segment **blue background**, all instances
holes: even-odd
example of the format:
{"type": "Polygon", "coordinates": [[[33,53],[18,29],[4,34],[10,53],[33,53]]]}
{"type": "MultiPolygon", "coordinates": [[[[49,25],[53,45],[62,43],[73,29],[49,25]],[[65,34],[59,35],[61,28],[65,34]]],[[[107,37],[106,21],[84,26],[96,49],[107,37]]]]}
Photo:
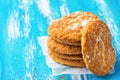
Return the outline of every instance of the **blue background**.
{"type": "Polygon", "coordinates": [[[50,68],[46,65],[45,58],[41,50],[41,46],[38,43],[38,37],[41,36],[47,36],[47,29],[50,22],[61,17],[69,14],[76,11],[87,11],[92,12],[98,16],[105,22],[107,23],[111,31],[112,37],[112,42],[115,49],[117,58],[115,66],[115,70],[114,74],[110,74],[102,77],[98,77],[94,75],[79,75],[81,76],[81,80],[87,80],[85,79],[92,80],[120,80],[119,75],[120,77],[120,16],[119,18],[120,10],[120,1],[118,0],[0,0],[0,80],[72,80],[72,78],[70,74],[69,75],[65,74],[57,76],[53,76],[50,68]]]}

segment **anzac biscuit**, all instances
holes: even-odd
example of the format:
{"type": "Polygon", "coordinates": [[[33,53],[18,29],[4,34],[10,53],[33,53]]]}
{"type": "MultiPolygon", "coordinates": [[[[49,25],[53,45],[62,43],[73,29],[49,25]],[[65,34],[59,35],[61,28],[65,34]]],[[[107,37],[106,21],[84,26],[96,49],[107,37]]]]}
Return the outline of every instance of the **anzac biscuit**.
{"type": "Polygon", "coordinates": [[[86,66],[90,71],[99,76],[102,76],[108,74],[114,66],[116,59],[114,48],[112,46],[111,41],[111,37],[110,30],[109,30],[107,25],[103,22],[99,20],[97,20],[89,22],[83,30],[82,38],[81,42],[82,52],[83,59],[86,65],[86,66]]]}
{"type": "Polygon", "coordinates": [[[55,55],[53,55],[55,54],[49,51],[48,52],[48,53],[51,58],[58,63],[69,66],[78,67],[85,67],[85,64],[83,60],[75,60],[63,59],[55,55]]]}
{"type": "Polygon", "coordinates": [[[47,44],[50,49],[55,51],[55,52],[63,54],[70,55],[82,54],[81,51],[81,46],[75,46],[63,44],[56,41],[52,39],[50,38],[52,37],[48,37],[48,41],[47,44]]]}
{"type": "Polygon", "coordinates": [[[86,24],[87,23],[90,21],[95,20],[99,20],[99,19],[95,14],[88,12],[77,12],[73,13],[67,16],[65,16],[51,23],[48,29],[48,35],[52,37],[52,39],[53,39],[61,43],[72,45],[81,46],[81,42],[82,30],[83,28],[86,24]]]}
{"type": "Polygon", "coordinates": [[[58,53],[50,49],[48,50],[57,57],[61,58],[62,59],[77,60],[83,60],[82,55],[83,54],[74,55],[70,55],[58,53]]]}

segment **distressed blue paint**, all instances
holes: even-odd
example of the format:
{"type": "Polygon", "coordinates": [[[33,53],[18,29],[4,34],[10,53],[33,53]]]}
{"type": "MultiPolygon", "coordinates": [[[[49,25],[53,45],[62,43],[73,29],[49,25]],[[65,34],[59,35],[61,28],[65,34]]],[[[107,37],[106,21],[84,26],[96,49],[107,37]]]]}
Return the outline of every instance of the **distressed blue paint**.
{"type": "MultiPolygon", "coordinates": [[[[28,3],[22,3],[22,0],[0,0],[0,48],[0,80],[31,80],[29,79],[36,80],[43,80],[47,79],[56,80],[63,80],[61,79],[68,80],[72,80],[71,75],[65,75],[53,76],[51,70],[46,64],[46,60],[41,50],[41,46],[38,43],[38,42],[37,38],[40,36],[44,36],[48,35],[47,30],[50,20],[51,22],[50,17],[54,20],[59,18],[63,16],[60,10],[60,6],[62,5],[68,8],[69,12],[71,13],[77,11],[87,11],[92,12],[99,16],[100,18],[106,22],[107,22],[106,19],[107,17],[100,15],[100,13],[104,14],[105,14],[103,10],[103,12],[102,11],[95,1],[97,0],[71,0],[66,0],[65,2],[62,0],[50,0],[49,4],[51,13],[47,16],[43,14],[43,13],[39,8],[37,4],[37,0],[28,0],[28,3]],[[19,22],[19,25],[16,26],[19,27],[19,31],[20,35],[17,37],[14,33],[14,37],[10,38],[8,33],[9,33],[8,27],[9,25],[9,21],[11,16],[19,22]],[[25,15],[29,16],[29,19],[28,23],[25,22],[25,18],[22,16],[27,16],[25,15]],[[25,28],[27,29],[28,33],[27,38],[25,35],[25,28]],[[14,17],[16,13],[17,17],[14,17]],[[25,8],[20,8],[21,6],[25,8]],[[26,59],[30,59],[31,60],[26,60],[26,59]],[[25,66],[28,65],[29,67],[25,66]]],[[[114,23],[114,24],[118,25],[115,27],[119,29],[114,32],[114,31],[111,30],[115,28],[114,27],[110,27],[110,28],[112,35],[112,42],[116,52],[117,58],[117,60],[115,66],[115,72],[116,73],[101,77],[98,77],[94,75],[86,75],[88,80],[118,80],[120,75],[120,48],[119,44],[120,40],[120,19],[119,15],[120,7],[120,2],[119,0],[113,1],[115,0],[104,0],[105,4],[106,4],[108,9],[112,12],[114,23]]],[[[83,74],[80,78],[84,79],[83,74]]]]}

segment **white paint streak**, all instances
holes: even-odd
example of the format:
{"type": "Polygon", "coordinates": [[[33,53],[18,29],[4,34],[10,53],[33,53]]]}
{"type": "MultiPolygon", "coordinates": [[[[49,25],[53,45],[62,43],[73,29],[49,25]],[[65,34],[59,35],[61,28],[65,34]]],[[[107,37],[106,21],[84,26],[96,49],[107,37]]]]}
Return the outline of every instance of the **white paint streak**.
{"type": "Polygon", "coordinates": [[[21,5],[19,5],[19,8],[24,9],[22,10],[28,11],[28,4],[29,4],[28,0],[22,0],[21,3],[21,5]]]}
{"type": "Polygon", "coordinates": [[[32,40],[31,40],[29,44],[25,47],[25,51],[26,57],[25,58],[26,62],[26,66],[29,70],[30,65],[32,62],[34,58],[34,52],[36,49],[36,47],[32,40]]]}
{"type": "Polygon", "coordinates": [[[33,3],[32,0],[27,1],[29,0],[22,0],[20,6],[19,4],[19,8],[24,10],[25,11],[25,15],[22,15],[22,17],[24,20],[24,26],[23,30],[24,32],[23,33],[25,34],[23,34],[25,38],[28,38],[29,37],[30,27],[31,29],[30,24],[30,18],[28,10],[29,12],[29,5],[33,3]]]}
{"type": "Polygon", "coordinates": [[[47,23],[49,24],[55,19],[51,16],[55,13],[52,13],[51,9],[49,3],[50,5],[50,1],[48,0],[37,0],[36,2],[38,7],[40,11],[44,16],[45,17],[47,17],[47,23]]]}
{"type": "Polygon", "coordinates": [[[49,16],[51,12],[49,4],[49,0],[37,0],[37,5],[38,7],[45,17],[48,17],[49,16]]]}
{"type": "Polygon", "coordinates": [[[22,0],[22,3],[27,4],[28,4],[28,0],[22,0]]]}
{"type": "Polygon", "coordinates": [[[27,38],[29,36],[30,28],[30,22],[29,15],[26,13],[24,17],[24,20],[25,24],[23,29],[24,31],[24,36],[27,38]]]}
{"type": "Polygon", "coordinates": [[[81,80],[82,78],[81,79],[80,74],[72,74],[71,76],[72,80],[81,80]]]}
{"type": "Polygon", "coordinates": [[[25,80],[27,80],[29,77],[29,80],[33,80],[32,75],[28,72],[26,72],[25,80]]]}
{"type": "Polygon", "coordinates": [[[60,7],[60,11],[62,16],[65,16],[69,14],[69,11],[65,0],[61,0],[62,4],[60,7]]]}
{"type": "Polygon", "coordinates": [[[15,10],[10,16],[9,20],[8,21],[8,36],[9,40],[18,38],[20,35],[20,30],[19,32],[20,24],[18,18],[18,14],[15,10]]]}
{"type": "Polygon", "coordinates": [[[26,23],[29,27],[30,24],[29,19],[29,15],[27,13],[24,18],[25,22],[25,25],[26,23]]]}
{"type": "Polygon", "coordinates": [[[84,73],[83,76],[84,80],[88,80],[87,77],[86,73],[85,75],[84,73]]]}
{"type": "Polygon", "coordinates": [[[61,15],[64,16],[68,15],[69,13],[68,9],[65,5],[61,5],[60,8],[61,15]]]}
{"type": "Polygon", "coordinates": [[[31,40],[29,44],[27,46],[26,44],[25,51],[25,58],[26,66],[27,70],[26,68],[25,80],[27,79],[34,80],[34,67],[33,63],[34,57],[34,52],[36,49],[36,47],[32,40],[31,40]]]}

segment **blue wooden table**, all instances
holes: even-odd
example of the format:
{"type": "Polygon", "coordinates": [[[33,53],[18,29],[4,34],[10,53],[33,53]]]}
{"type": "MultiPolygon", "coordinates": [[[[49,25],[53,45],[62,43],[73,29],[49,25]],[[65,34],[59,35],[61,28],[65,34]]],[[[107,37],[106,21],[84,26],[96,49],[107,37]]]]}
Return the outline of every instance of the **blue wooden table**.
{"type": "Polygon", "coordinates": [[[0,80],[116,80],[120,80],[120,28],[120,1],[118,0],[0,0],[0,80]],[[102,77],[98,77],[94,75],[89,74],[87,75],[74,75],[74,79],[73,78],[71,74],[65,74],[56,76],[52,75],[52,73],[51,69],[47,66],[45,57],[43,54],[41,47],[38,42],[38,37],[43,36],[47,36],[47,29],[50,22],[61,17],[69,14],[76,11],[87,11],[92,12],[98,16],[105,22],[106,22],[110,29],[112,36],[112,43],[115,49],[117,58],[116,62],[115,67],[114,73],[102,77]]]}

